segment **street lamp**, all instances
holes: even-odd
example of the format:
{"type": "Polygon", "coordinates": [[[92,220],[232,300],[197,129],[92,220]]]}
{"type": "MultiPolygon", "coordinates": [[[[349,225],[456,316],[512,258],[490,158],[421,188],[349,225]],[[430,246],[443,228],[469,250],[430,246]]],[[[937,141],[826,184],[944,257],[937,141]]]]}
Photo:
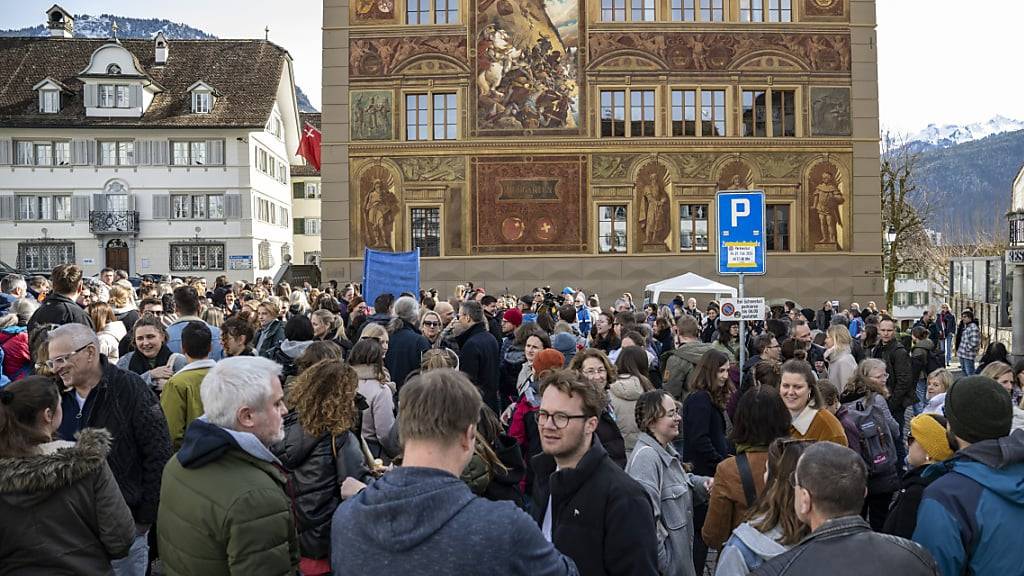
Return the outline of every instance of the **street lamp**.
{"type": "Polygon", "coordinates": [[[885,237],[888,244],[893,244],[896,240],[897,234],[896,230],[893,226],[889,226],[885,234],[885,237]]]}

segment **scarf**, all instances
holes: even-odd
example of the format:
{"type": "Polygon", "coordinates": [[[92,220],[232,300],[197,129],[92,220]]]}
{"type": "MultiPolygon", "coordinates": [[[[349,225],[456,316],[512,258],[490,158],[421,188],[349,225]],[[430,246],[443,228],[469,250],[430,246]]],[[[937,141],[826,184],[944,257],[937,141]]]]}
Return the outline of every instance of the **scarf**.
{"type": "Polygon", "coordinates": [[[172,354],[166,344],[163,344],[155,358],[151,359],[145,357],[140,351],[136,350],[132,355],[129,364],[129,370],[138,375],[142,375],[158,366],[166,365],[172,354]]]}

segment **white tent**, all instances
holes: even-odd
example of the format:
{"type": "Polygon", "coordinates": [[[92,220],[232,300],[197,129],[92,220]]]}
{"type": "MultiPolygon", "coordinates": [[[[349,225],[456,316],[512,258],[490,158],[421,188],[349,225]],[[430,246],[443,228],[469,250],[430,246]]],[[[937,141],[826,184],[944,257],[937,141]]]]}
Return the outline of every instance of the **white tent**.
{"type": "Polygon", "coordinates": [[[713,294],[716,298],[727,297],[735,298],[737,294],[736,288],[710,280],[693,273],[686,273],[676,277],[663,280],[646,286],[645,290],[648,295],[649,302],[658,303],[659,297],[662,293],[682,294],[686,295],[695,294],[713,294]]]}

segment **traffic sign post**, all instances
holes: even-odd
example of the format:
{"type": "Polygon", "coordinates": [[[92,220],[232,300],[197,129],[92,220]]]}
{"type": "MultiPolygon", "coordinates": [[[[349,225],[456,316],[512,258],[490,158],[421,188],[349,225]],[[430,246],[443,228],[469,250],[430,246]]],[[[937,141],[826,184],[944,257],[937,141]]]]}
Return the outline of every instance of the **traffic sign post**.
{"type": "MultiPolygon", "coordinates": [[[[763,191],[721,191],[717,194],[718,242],[719,250],[718,259],[720,275],[733,274],[738,275],[739,302],[744,300],[744,274],[764,275],[766,270],[764,233],[765,229],[765,196],[763,191]]],[[[745,319],[740,316],[740,349],[739,368],[742,375],[746,351],[745,319]]]]}

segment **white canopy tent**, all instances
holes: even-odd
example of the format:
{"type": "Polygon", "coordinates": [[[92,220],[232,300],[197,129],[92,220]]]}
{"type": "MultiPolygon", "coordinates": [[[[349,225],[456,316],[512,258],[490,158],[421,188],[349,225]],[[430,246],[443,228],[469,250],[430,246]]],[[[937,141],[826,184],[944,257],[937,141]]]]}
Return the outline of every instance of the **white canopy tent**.
{"type": "Polygon", "coordinates": [[[737,294],[737,289],[730,286],[707,279],[694,273],[686,273],[679,276],[663,280],[646,286],[645,290],[649,302],[658,303],[661,294],[665,293],[690,295],[691,294],[712,294],[717,298],[728,297],[735,298],[737,294]]]}

